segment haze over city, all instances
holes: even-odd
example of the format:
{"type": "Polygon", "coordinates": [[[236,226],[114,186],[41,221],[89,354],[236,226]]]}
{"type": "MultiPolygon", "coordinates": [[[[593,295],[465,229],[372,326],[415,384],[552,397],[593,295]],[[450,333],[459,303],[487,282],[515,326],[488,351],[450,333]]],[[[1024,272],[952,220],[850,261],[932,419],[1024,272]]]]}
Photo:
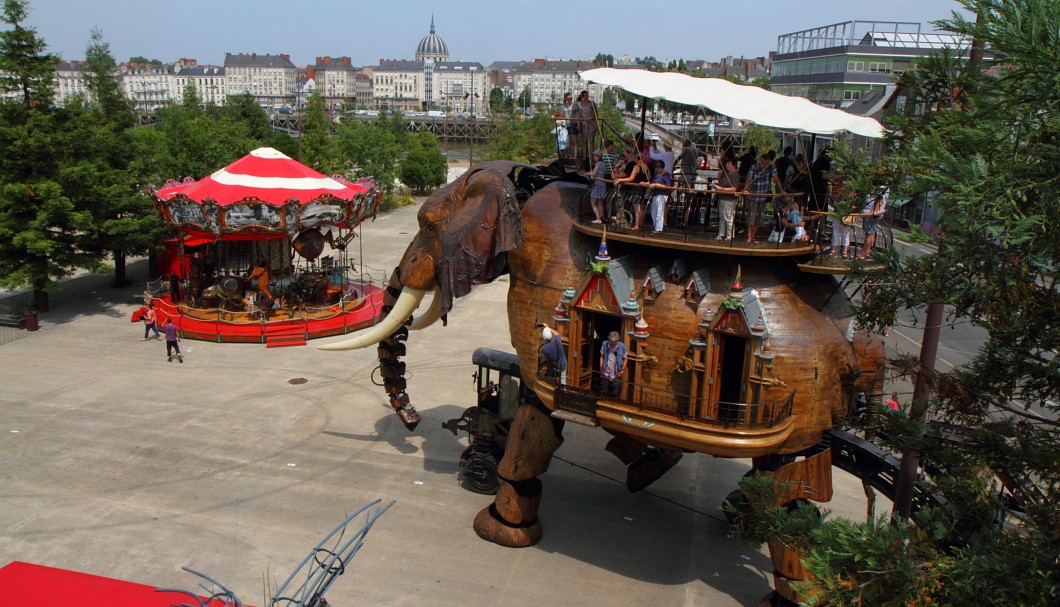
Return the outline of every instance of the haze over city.
{"type": "Polygon", "coordinates": [[[764,56],[777,49],[777,35],[849,20],[918,22],[931,32],[931,21],[948,18],[963,7],[955,0],[894,0],[884,3],[866,0],[761,1],[750,10],[749,5],[693,2],[689,5],[657,4],[626,0],[603,3],[574,1],[562,4],[505,3],[504,8],[485,0],[466,0],[457,4],[422,0],[400,0],[384,3],[354,3],[329,0],[306,4],[275,0],[231,0],[225,1],[187,0],[178,5],[152,0],[98,0],[90,3],[65,0],[31,0],[28,25],[36,27],[52,52],[67,60],[82,59],[92,28],[100,28],[119,62],[137,55],[168,62],[184,57],[197,59],[202,64],[223,64],[225,53],[289,54],[296,65],[312,64],[316,56],[350,56],[355,65],[374,65],[381,59],[411,59],[418,41],[428,32],[433,15],[438,34],[446,41],[453,60],[482,62],[544,58],[591,58],[601,52],[619,56],[716,60],[724,56],[764,56]]]}

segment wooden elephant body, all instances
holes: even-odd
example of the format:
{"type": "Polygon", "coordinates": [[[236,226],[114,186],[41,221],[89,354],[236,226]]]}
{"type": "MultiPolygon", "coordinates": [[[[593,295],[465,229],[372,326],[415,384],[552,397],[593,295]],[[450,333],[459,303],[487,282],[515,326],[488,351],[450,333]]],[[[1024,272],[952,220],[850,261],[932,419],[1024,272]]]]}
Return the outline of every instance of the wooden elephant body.
{"type": "Polygon", "coordinates": [[[540,476],[561,441],[562,420],[600,427],[614,435],[607,448],[630,465],[629,489],[641,489],[672,466],[684,451],[754,459],[756,468],[798,481],[799,490],[786,497],[828,500],[832,489],[819,448],[822,433],[851,408],[856,393],[878,390],[882,352],[879,341],[851,328],[847,300],[831,277],[801,273],[792,259],[707,251],[665,238],[609,242],[577,221],[589,188],[583,180],[545,174],[524,164],[495,162],[479,165],[424,203],[419,215],[420,229],[403,258],[387,292],[392,317],[370,332],[332,349],[378,345],[391,402],[410,428],[418,421],[405,390],[404,365],[397,360],[409,331],[442,317],[475,284],[509,274],[507,309],[511,337],[524,381],[536,397],[523,404],[515,418],[499,469],[500,491],[473,523],[481,537],[508,546],[530,546],[541,536],[536,508],[541,498],[540,476]],[[627,362],[618,393],[602,390],[606,367],[600,346],[611,332],[619,333],[627,362]],[[558,332],[567,354],[566,382],[560,383],[539,373],[542,336],[558,332]],[[435,290],[432,308],[410,319],[424,293],[435,290]]]}

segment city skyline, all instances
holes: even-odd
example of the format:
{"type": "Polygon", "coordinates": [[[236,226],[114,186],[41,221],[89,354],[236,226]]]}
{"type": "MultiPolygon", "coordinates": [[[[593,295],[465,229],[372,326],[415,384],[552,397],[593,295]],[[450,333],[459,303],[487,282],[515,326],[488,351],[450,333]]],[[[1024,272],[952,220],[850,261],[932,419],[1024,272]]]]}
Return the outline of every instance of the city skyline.
{"type": "Polygon", "coordinates": [[[202,64],[223,65],[226,53],[288,54],[295,65],[312,65],[318,56],[349,56],[355,66],[374,65],[381,59],[412,59],[419,40],[428,33],[433,15],[438,34],[448,45],[452,60],[481,62],[530,60],[536,58],[593,58],[598,52],[616,56],[718,60],[725,56],[761,57],[776,49],[778,35],[849,20],[918,22],[931,32],[930,21],[946,18],[962,7],[953,0],[900,0],[884,3],[855,0],[816,0],[798,5],[763,3],[762,11],[738,11],[715,18],[725,10],[714,5],[686,11],[659,10],[657,15],[645,13],[646,3],[623,0],[606,5],[572,2],[557,11],[545,4],[538,12],[519,7],[518,20],[497,11],[496,5],[480,0],[468,0],[455,9],[422,0],[399,0],[395,3],[358,5],[326,1],[315,3],[310,10],[292,11],[292,3],[273,0],[218,2],[187,0],[175,12],[173,6],[154,1],[110,0],[82,3],[65,0],[30,0],[28,26],[35,27],[52,52],[69,61],[82,59],[92,28],[99,28],[119,63],[137,55],[168,63],[190,57],[202,64]],[[728,24],[711,37],[710,23],[718,18],[728,24]],[[642,27],[656,16],[659,24],[642,27]],[[298,39],[288,34],[308,32],[298,39]]]}

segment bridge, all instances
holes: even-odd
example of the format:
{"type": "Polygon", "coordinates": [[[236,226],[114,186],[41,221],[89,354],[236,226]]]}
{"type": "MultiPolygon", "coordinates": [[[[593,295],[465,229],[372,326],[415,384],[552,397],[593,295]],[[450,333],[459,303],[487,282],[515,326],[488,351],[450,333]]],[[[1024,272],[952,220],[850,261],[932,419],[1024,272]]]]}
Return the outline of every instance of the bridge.
{"type": "MultiPolygon", "coordinates": [[[[482,143],[496,135],[499,127],[498,120],[491,118],[481,118],[477,119],[450,117],[403,117],[408,132],[432,132],[440,141],[469,142],[482,143]]],[[[303,115],[274,113],[268,117],[273,130],[283,132],[297,138],[300,132],[300,126],[303,115]]],[[[138,124],[142,126],[154,125],[158,119],[153,112],[142,112],[137,115],[138,124]]],[[[360,115],[349,113],[340,119],[367,123],[377,120],[378,116],[360,115]]]]}

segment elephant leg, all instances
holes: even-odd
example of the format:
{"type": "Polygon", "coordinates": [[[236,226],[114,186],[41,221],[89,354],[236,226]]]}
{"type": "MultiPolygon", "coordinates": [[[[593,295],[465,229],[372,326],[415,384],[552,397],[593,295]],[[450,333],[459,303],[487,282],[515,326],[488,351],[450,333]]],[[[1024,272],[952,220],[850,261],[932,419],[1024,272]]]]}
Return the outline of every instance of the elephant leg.
{"type": "Polygon", "coordinates": [[[677,451],[663,450],[651,447],[625,434],[614,434],[613,438],[607,443],[605,449],[620,459],[627,467],[626,487],[632,494],[642,490],[660,478],[670,469],[679,462],[683,454],[677,451]]]}
{"type": "MultiPolygon", "coordinates": [[[[779,466],[772,470],[759,472],[771,477],[776,483],[778,504],[790,503],[796,500],[829,501],[832,495],[831,450],[827,448],[797,461],[775,461],[779,466]]],[[[774,602],[781,605],[805,604],[813,598],[795,590],[792,585],[810,578],[811,574],[802,566],[802,552],[774,538],[770,538],[768,545],[774,570],[773,575],[776,598],[774,602]]],[[[756,464],[766,462],[756,460],[756,464]]]]}
{"type": "Polygon", "coordinates": [[[499,488],[494,503],[480,511],[474,521],[473,528],[481,538],[508,547],[526,547],[535,544],[542,537],[542,527],[537,515],[541,497],[542,484],[538,477],[546,471],[553,455],[562,442],[559,429],[542,404],[523,404],[518,410],[513,420],[504,455],[498,467],[499,488]]]}
{"type": "MultiPolygon", "coordinates": [[[[411,403],[406,391],[407,385],[405,376],[406,368],[400,357],[406,354],[405,342],[408,337],[408,327],[403,325],[384,340],[380,341],[377,347],[377,354],[380,364],[380,371],[384,381],[384,387],[391,405],[402,422],[409,431],[413,431],[421,421],[421,417],[411,403]]],[[[383,311],[388,314],[401,292],[396,270],[384,294],[383,311]]]]}

